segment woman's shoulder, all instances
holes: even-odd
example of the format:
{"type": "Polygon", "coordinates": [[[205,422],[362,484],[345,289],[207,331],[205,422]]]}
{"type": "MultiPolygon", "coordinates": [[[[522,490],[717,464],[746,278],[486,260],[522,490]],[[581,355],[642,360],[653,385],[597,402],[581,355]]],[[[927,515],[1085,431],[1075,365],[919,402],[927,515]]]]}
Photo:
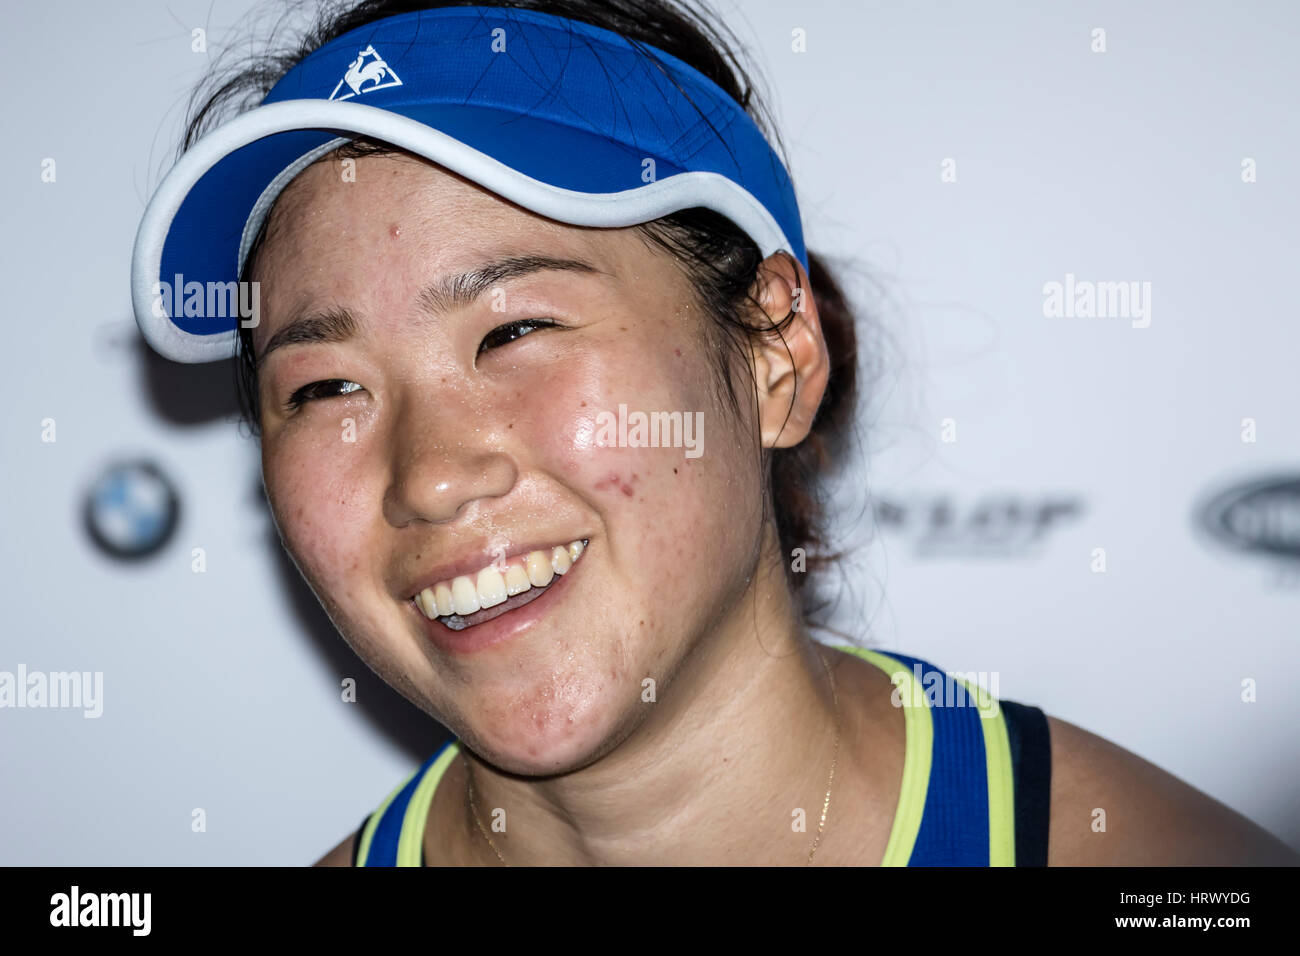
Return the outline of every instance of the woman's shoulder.
{"type": "Polygon", "coordinates": [[[1059,718],[1047,715],[1052,760],[1048,865],[1300,865],[1300,855],[1247,818],[1152,763],[1106,739],[1059,718]]]}
{"type": "MultiPolygon", "coordinates": [[[[1040,729],[1045,721],[1049,760],[1022,766],[1016,771],[1046,776],[1047,865],[1300,865],[1300,855],[1252,821],[1149,761],[1107,739],[1029,705],[1002,698],[992,712],[1001,712],[1010,732],[1040,729]]],[[[926,659],[893,652],[839,645],[843,649],[891,671],[896,684],[901,672],[934,692],[943,685],[930,679],[947,673],[926,659]]],[[[1041,740],[1041,729],[1033,734],[1041,740]]]]}
{"type": "Polygon", "coordinates": [[[428,811],[441,779],[455,762],[461,744],[455,737],[445,740],[426,760],[405,775],[387,797],[363,820],[358,828],[316,862],[315,866],[424,866],[424,830],[428,820],[428,811]]]}
{"type": "Polygon", "coordinates": [[[361,833],[359,829],[348,836],[313,865],[315,867],[349,867],[353,865],[355,843],[361,833]]]}

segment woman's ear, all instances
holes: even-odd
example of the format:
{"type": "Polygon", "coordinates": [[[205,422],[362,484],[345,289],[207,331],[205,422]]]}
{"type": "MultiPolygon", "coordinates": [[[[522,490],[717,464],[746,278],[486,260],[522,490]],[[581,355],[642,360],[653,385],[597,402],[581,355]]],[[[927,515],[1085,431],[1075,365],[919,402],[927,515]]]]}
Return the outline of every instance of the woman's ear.
{"type": "Polygon", "coordinates": [[[792,447],[807,437],[829,380],[829,356],[807,274],[798,260],[788,253],[778,251],[760,264],[753,294],[762,311],[758,318],[759,326],[772,327],[791,316],[783,331],[773,330],[754,336],[754,367],[762,445],[766,448],[792,447]]]}

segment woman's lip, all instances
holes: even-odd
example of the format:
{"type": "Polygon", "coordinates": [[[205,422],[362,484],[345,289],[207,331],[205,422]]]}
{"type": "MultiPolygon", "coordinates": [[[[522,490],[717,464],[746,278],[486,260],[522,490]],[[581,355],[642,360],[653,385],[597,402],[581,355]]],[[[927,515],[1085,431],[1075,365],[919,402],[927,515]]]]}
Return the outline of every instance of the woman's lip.
{"type": "Polygon", "coordinates": [[[439,620],[427,618],[412,602],[406,602],[410,613],[414,614],[434,644],[448,654],[466,654],[482,650],[512,638],[531,627],[551,610],[567,593],[580,568],[589,562],[590,538],[582,555],[564,575],[558,575],[549,586],[543,589],[540,596],[491,619],[458,631],[448,627],[439,620]]]}

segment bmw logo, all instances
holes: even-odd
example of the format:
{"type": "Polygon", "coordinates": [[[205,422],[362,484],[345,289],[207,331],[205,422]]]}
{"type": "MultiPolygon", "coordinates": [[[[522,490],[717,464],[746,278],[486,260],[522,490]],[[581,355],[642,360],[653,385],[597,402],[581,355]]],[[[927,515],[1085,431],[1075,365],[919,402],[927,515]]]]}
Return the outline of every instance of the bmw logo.
{"type": "Polygon", "coordinates": [[[99,548],[112,557],[122,559],[139,559],[155,553],[165,545],[175,530],[179,514],[179,499],[174,486],[158,467],[150,461],[141,460],[110,464],[87,493],[84,505],[84,519],[88,533],[99,548]]]}

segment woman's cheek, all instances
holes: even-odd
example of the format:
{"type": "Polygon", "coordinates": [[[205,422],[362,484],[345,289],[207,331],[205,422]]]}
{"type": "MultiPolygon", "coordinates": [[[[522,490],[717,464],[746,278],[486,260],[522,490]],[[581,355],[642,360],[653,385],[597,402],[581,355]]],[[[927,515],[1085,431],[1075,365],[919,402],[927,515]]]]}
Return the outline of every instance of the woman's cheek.
{"type": "Polygon", "coordinates": [[[629,596],[634,595],[647,608],[683,607],[683,595],[694,593],[709,564],[717,560],[718,535],[728,509],[718,504],[737,505],[719,457],[710,458],[706,441],[710,414],[699,397],[673,400],[663,386],[638,388],[631,376],[618,388],[600,379],[581,390],[566,390],[567,406],[555,403],[549,415],[549,427],[538,435],[554,471],[588,512],[593,512],[614,572],[620,576],[629,596]],[[670,434],[660,433],[657,447],[647,443],[654,435],[635,433],[635,414],[672,414],[670,434]]]}
{"type": "Polygon", "coordinates": [[[267,441],[263,445],[264,474],[275,520],[288,550],[318,595],[328,595],[331,604],[347,608],[352,584],[359,582],[368,563],[364,551],[368,537],[366,517],[376,506],[368,500],[360,435],[356,442],[345,441],[347,424],[340,415],[339,430],[318,428],[267,441]]]}

